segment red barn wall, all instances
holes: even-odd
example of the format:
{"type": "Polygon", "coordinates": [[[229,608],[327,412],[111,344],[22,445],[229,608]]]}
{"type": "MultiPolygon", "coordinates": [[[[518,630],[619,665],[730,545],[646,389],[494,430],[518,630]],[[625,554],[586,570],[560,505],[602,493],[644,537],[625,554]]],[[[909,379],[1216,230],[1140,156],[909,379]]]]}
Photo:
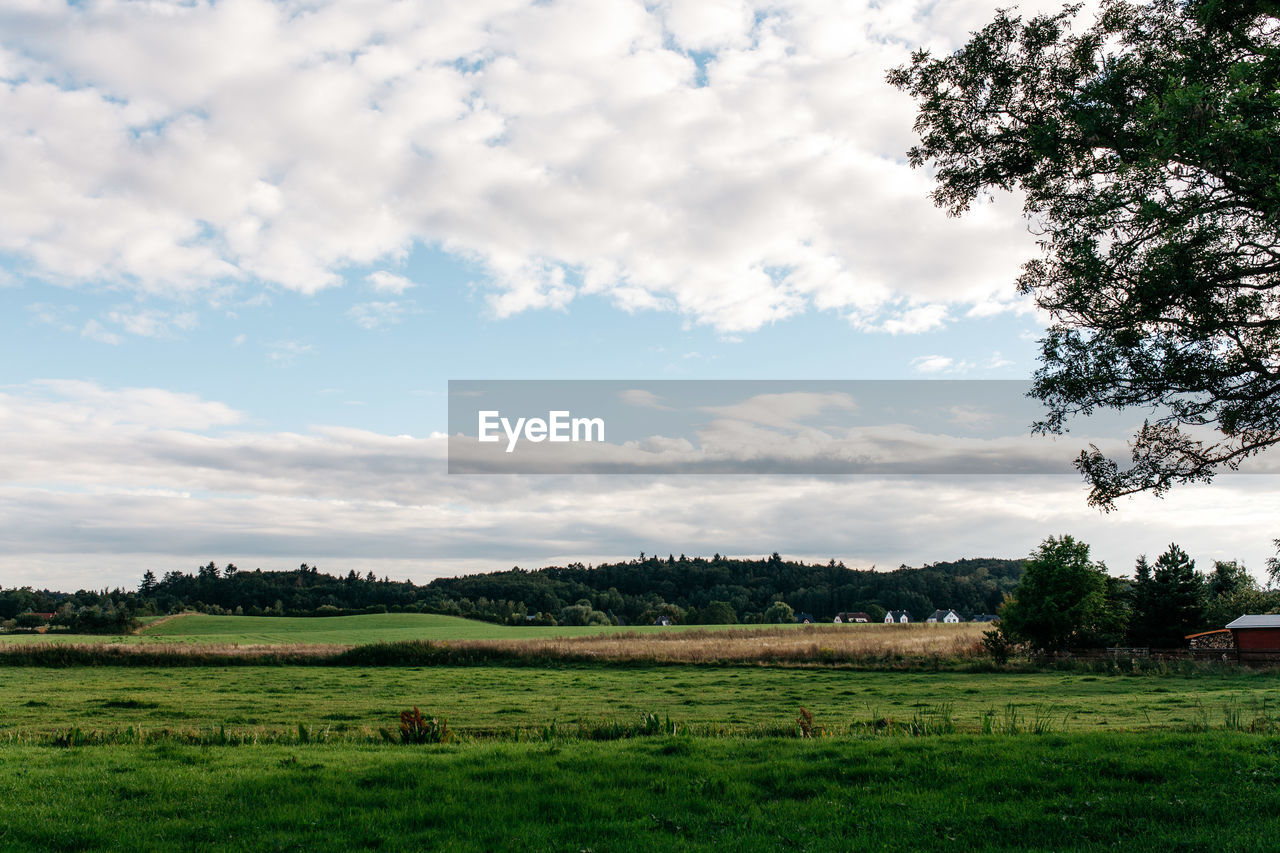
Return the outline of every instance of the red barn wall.
{"type": "Polygon", "coordinates": [[[1232,630],[1234,635],[1237,648],[1242,649],[1280,649],[1280,628],[1237,628],[1232,630]]]}

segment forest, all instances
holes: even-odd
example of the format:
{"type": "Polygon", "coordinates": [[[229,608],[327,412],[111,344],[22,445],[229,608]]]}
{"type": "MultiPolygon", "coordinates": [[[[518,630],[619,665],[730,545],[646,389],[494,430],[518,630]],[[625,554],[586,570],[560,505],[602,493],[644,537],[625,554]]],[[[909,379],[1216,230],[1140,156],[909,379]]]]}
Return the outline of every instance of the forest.
{"type": "Polygon", "coordinates": [[[433,580],[425,585],[355,572],[333,576],[308,563],[287,571],[241,570],[232,563],[219,567],[213,560],[190,573],[172,569],[159,576],[147,569],[137,588],[67,593],[27,588],[0,590],[0,619],[36,622],[31,613],[54,613],[53,624],[81,631],[115,631],[140,616],[194,610],[217,614],[318,616],[390,611],[438,613],[511,624],[651,624],[662,616],[677,624],[715,624],[790,621],[803,612],[828,623],[840,611],[862,611],[879,621],[887,610],[905,610],[921,621],[936,609],[956,609],[963,617],[994,612],[1021,578],[1023,561],[992,558],[964,559],[885,571],[851,569],[836,560],[812,564],[784,559],[776,553],[761,559],[644,555],[626,562],[510,570],[433,580]]]}

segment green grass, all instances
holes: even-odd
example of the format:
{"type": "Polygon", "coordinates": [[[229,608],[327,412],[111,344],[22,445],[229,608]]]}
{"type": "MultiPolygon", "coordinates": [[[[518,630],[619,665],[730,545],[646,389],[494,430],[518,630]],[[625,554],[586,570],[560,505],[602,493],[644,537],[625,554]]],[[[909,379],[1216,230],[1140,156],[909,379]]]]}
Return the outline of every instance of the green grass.
{"type": "Polygon", "coordinates": [[[668,632],[693,629],[741,628],[750,626],[632,626],[621,628],[614,626],[507,626],[450,616],[428,614],[396,613],[329,617],[279,617],[213,616],[193,613],[142,627],[135,636],[74,635],[57,633],[0,635],[0,643],[62,642],[147,643],[192,643],[216,645],[283,645],[296,644],[351,645],[408,640],[474,640],[521,639],[608,634],[621,632],[640,633],[668,632]]]}
{"type": "Polygon", "coordinates": [[[1054,730],[1093,732],[1221,727],[1230,712],[1247,717],[1280,716],[1280,682],[1273,673],[1238,670],[1193,675],[1082,675],[1055,672],[994,673],[855,671],[821,668],[672,666],[627,668],[583,665],[545,668],[496,666],[410,668],[209,667],[187,668],[103,667],[55,669],[11,667],[0,672],[0,739],[55,732],[75,726],[96,732],[129,727],[267,732],[293,730],[298,723],[339,736],[371,736],[378,727],[394,725],[398,712],[417,704],[426,713],[445,717],[456,732],[506,735],[547,725],[634,719],[649,711],[687,725],[748,733],[789,725],[803,704],[828,731],[846,731],[880,718],[901,722],[946,708],[960,731],[980,732],[984,715],[1003,716],[1012,705],[1023,720],[1047,716],[1054,730]]]}
{"type": "Polygon", "coordinates": [[[1280,742],[1276,738],[1220,733],[1193,735],[1151,733],[998,737],[964,736],[892,740],[647,738],[606,743],[471,744],[424,747],[342,745],[195,747],[173,745],[72,748],[0,746],[0,848],[16,850],[452,850],[901,850],[939,846],[963,850],[1273,850],[1280,833],[1280,742]]]}

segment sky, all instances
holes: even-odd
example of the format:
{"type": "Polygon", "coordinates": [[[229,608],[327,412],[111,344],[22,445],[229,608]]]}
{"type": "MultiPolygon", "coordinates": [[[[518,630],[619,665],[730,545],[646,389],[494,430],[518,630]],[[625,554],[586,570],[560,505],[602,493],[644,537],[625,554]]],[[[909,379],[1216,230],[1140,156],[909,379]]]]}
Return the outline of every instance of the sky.
{"type": "MultiPolygon", "coordinates": [[[[917,47],[948,53],[991,18],[997,4],[981,0],[855,2],[818,0],[470,0],[466,3],[105,0],[0,0],[0,584],[72,589],[135,586],[143,571],[191,570],[208,561],[269,569],[309,564],[424,581],[440,575],[662,553],[781,554],[881,568],[974,556],[1025,556],[1047,535],[1073,533],[1119,574],[1176,540],[1201,562],[1240,558],[1260,577],[1280,510],[1273,476],[1241,475],[1096,512],[1078,476],[946,476],[459,474],[446,473],[449,380],[1027,380],[1046,319],[1013,289],[1019,265],[1038,251],[1015,197],[998,197],[955,219],[931,206],[929,172],[907,167],[914,105],[883,78],[917,47]]],[[[1057,10],[1057,2],[1025,2],[1024,11],[1057,10]]]]}

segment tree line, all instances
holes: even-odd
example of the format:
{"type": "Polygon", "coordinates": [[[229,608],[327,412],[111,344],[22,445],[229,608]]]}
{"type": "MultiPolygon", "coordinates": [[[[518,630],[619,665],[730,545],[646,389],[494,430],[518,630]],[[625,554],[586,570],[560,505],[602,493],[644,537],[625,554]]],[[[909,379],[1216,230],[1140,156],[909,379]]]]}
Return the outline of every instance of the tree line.
{"type": "Polygon", "coordinates": [[[12,621],[25,612],[57,612],[54,625],[85,628],[96,613],[110,612],[116,628],[127,626],[138,616],[194,610],[216,614],[316,616],[379,612],[420,612],[453,615],[507,624],[650,624],[662,617],[675,624],[720,624],[790,621],[800,612],[828,622],[841,611],[862,611],[879,621],[888,610],[907,610],[920,620],[936,609],[955,609],[963,615],[994,612],[1021,577],[1022,561],[991,558],[967,559],[885,571],[851,569],[836,561],[809,564],[785,559],[776,553],[761,559],[644,555],[627,561],[590,566],[578,563],[529,571],[518,567],[498,572],[437,579],[423,585],[355,572],[333,576],[308,563],[288,571],[241,570],[231,563],[221,567],[212,561],[192,571],[145,572],[137,590],[65,593],[27,588],[0,590],[0,619],[12,621]]]}
{"type": "Polygon", "coordinates": [[[1056,651],[1065,649],[1127,646],[1153,648],[1185,647],[1187,636],[1201,631],[1218,629],[1243,614],[1280,613],[1280,556],[1267,562],[1272,584],[1263,588],[1238,560],[1215,560],[1210,571],[1202,574],[1186,551],[1174,542],[1153,561],[1139,555],[1131,578],[1112,576],[1102,562],[1091,560],[1089,545],[1068,535],[1047,538],[1025,563],[1025,570],[1009,601],[1000,609],[1001,625],[987,637],[988,648],[1003,655],[1011,644],[1024,644],[1033,650],[1056,651]]]}

